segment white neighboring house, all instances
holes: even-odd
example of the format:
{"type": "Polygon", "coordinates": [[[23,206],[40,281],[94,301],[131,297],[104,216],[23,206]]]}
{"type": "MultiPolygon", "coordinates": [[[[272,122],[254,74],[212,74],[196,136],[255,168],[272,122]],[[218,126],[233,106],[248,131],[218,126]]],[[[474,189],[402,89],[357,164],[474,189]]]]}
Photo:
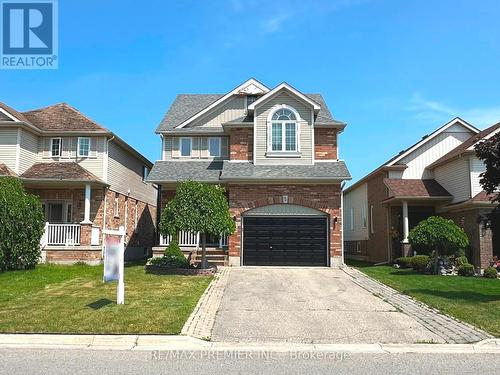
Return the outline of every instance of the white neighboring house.
{"type": "Polygon", "coordinates": [[[68,262],[84,261],[92,263],[101,262],[102,229],[117,229],[122,225],[126,227],[126,257],[131,258],[142,257],[149,252],[154,242],[157,191],[153,185],[144,181],[152,163],[113,133],[93,121],[68,104],[64,103],[25,112],[20,112],[0,102],[0,176],[14,176],[21,179],[26,189],[40,197],[45,211],[46,230],[42,240],[43,255],[48,262],[68,262]]]}
{"type": "Polygon", "coordinates": [[[487,267],[494,255],[498,255],[498,246],[494,246],[500,239],[497,233],[497,225],[494,221],[492,228],[485,229],[478,220],[481,216],[490,212],[493,206],[478,182],[485,166],[475,155],[474,146],[477,142],[494,134],[500,129],[500,123],[481,131],[460,118],[455,118],[407,149],[403,151],[345,190],[344,197],[344,240],[346,256],[374,262],[388,262],[400,256],[411,254],[408,238],[409,230],[422,220],[432,215],[440,215],[452,219],[465,230],[471,242],[469,254],[470,260],[478,267],[487,267]]]}

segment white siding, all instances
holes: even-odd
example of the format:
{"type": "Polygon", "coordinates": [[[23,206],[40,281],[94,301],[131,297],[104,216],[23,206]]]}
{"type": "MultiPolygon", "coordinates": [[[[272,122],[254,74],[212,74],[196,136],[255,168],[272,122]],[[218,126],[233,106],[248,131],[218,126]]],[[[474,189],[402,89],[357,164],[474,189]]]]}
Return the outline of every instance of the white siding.
{"type": "Polygon", "coordinates": [[[343,227],[344,241],[352,241],[367,240],[369,235],[368,234],[369,218],[367,192],[367,184],[365,182],[344,195],[343,206],[343,214],[344,212],[343,221],[344,225],[343,227]],[[350,213],[354,213],[353,221],[350,213]],[[366,220],[366,226],[364,223],[363,216],[366,220]],[[353,223],[353,227],[351,230],[351,221],[353,223]]]}
{"type": "Polygon", "coordinates": [[[393,179],[402,179],[403,173],[403,171],[397,170],[389,170],[388,173],[388,178],[393,179]]]}
{"type": "Polygon", "coordinates": [[[284,92],[282,92],[265,102],[255,110],[256,122],[256,127],[255,164],[313,164],[313,149],[312,145],[313,139],[312,116],[312,111],[310,107],[294,97],[284,92]],[[284,104],[292,107],[298,112],[301,118],[299,125],[299,141],[301,156],[300,158],[276,158],[266,157],[267,149],[267,132],[268,128],[267,119],[272,107],[284,104]]]}
{"type": "Polygon", "coordinates": [[[470,160],[470,170],[471,192],[471,197],[473,197],[479,193],[483,190],[482,186],[480,184],[480,174],[484,172],[486,168],[484,162],[479,159],[475,156],[471,156],[469,160],[470,160]]]}
{"type": "Polygon", "coordinates": [[[462,143],[473,135],[468,129],[459,124],[455,124],[426,143],[402,159],[399,163],[408,165],[408,167],[403,173],[403,179],[427,179],[432,178],[432,173],[424,168],[432,163],[462,143]]]}
{"type": "Polygon", "coordinates": [[[130,193],[130,197],[134,198],[152,205],[156,206],[156,190],[151,184],[146,183],[142,180],[143,166],[142,161],[134,157],[115,142],[111,141],[109,144],[108,155],[108,182],[111,190],[124,194],[130,193]]]}
{"type": "Polygon", "coordinates": [[[21,142],[20,155],[19,174],[23,173],[28,169],[36,162],[38,150],[38,137],[34,134],[25,130],[21,130],[21,142]]]}
{"type": "Polygon", "coordinates": [[[39,137],[38,142],[38,156],[37,161],[40,162],[63,161],[69,161],[76,162],[99,178],[103,178],[103,168],[104,150],[106,139],[106,137],[91,137],[90,150],[90,157],[77,157],[77,151],[78,137],[63,137],[62,156],[54,158],[50,157],[50,143],[51,137],[39,137]]]}
{"type": "Polygon", "coordinates": [[[470,198],[470,183],[469,160],[467,157],[463,157],[451,161],[451,162],[444,164],[434,169],[434,179],[443,186],[449,193],[453,195],[453,203],[464,201],[470,198]]]}
{"type": "Polygon", "coordinates": [[[17,128],[2,128],[0,131],[0,162],[6,165],[15,172],[16,166],[17,144],[17,135],[18,131],[17,128]]]}

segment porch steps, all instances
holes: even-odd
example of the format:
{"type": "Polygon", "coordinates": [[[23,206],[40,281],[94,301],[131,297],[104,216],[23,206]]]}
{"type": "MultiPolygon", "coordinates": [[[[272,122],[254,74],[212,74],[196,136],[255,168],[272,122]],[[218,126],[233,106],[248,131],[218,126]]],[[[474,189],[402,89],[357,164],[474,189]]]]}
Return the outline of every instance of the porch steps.
{"type": "MultiPolygon", "coordinates": [[[[206,249],[206,254],[207,260],[210,265],[224,266],[228,265],[228,257],[226,253],[223,249],[216,249],[212,248],[210,249],[206,249]]],[[[203,250],[199,249],[193,258],[194,264],[199,264],[202,259],[202,251],[203,250]]]]}

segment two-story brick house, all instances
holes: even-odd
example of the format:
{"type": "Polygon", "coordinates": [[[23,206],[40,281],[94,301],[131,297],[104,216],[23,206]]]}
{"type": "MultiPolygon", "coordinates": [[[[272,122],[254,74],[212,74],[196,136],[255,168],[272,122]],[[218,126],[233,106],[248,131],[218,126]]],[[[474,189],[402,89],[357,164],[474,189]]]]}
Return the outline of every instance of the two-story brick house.
{"type": "Polygon", "coordinates": [[[46,229],[42,241],[42,256],[49,262],[68,262],[83,261],[95,263],[101,260],[103,229],[117,229],[121,226],[126,226],[126,254],[128,258],[141,257],[149,253],[154,241],[157,190],[153,185],[144,181],[148,171],[153,164],[117,136],[65,103],[25,112],[20,112],[0,102],[0,175],[16,176],[21,179],[26,189],[40,197],[45,211],[46,229]]]}
{"type": "Polygon", "coordinates": [[[500,123],[481,131],[460,118],[455,118],[394,157],[345,190],[344,199],[344,235],[346,256],[376,262],[388,262],[400,256],[412,254],[408,239],[409,231],[422,220],[432,215],[440,215],[454,220],[456,224],[463,228],[470,240],[470,248],[468,252],[470,259],[477,267],[487,267],[494,255],[500,255],[498,251],[500,243],[500,226],[497,219],[491,228],[486,228],[481,222],[481,217],[491,212],[493,205],[479,183],[480,175],[485,169],[484,163],[475,156],[474,145],[481,140],[495,134],[500,128],[500,123]]]}
{"type": "MultiPolygon", "coordinates": [[[[227,239],[223,236],[212,240],[213,246],[227,248],[229,265],[303,265],[320,266],[335,265],[341,263],[342,225],[341,202],[342,182],[351,177],[344,162],[338,158],[337,135],[344,130],[345,124],[334,119],[320,94],[305,94],[284,83],[272,89],[251,78],[226,94],[182,94],[177,96],[156,131],[162,139],[162,160],[156,162],[147,180],[160,186],[161,208],[174,196],[177,182],[189,179],[225,186],[231,211],[238,231],[227,239]]],[[[184,233],[180,237],[181,247],[198,246],[197,235],[184,233]]],[[[169,240],[161,238],[160,245],[165,246],[169,240]]]]}

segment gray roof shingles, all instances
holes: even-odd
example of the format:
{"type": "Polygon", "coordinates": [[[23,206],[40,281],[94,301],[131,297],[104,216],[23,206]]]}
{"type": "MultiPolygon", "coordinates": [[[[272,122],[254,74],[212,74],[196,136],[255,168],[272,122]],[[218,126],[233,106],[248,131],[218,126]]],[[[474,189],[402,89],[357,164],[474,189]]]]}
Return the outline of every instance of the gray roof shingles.
{"type": "Polygon", "coordinates": [[[215,182],[219,181],[219,177],[223,164],[221,161],[181,161],[175,160],[173,161],[157,161],[149,174],[147,180],[150,182],[176,182],[188,180],[194,180],[204,182],[215,182]]]}
{"type": "Polygon", "coordinates": [[[343,180],[350,179],[351,177],[346,165],[343,161],[323,162],[312,165],[255,165],[251,163],[247,163],[224,161],[223,170],[221,176],[221,180],[279,180],[322,179],[343,180]]]}
{"type": "MultiPolygon", "coordinates": [[[[156,131],[159,132],[172,130],[183,122],[195,115],[225,95],[222,94],[178,94],[162,120],[156,131]]],[[[318,103],[321,107],[321,108],[317,115],[316,122],[322,123],[339,122],[333,118],[321,94],[304,94],[318,103]]]]}

